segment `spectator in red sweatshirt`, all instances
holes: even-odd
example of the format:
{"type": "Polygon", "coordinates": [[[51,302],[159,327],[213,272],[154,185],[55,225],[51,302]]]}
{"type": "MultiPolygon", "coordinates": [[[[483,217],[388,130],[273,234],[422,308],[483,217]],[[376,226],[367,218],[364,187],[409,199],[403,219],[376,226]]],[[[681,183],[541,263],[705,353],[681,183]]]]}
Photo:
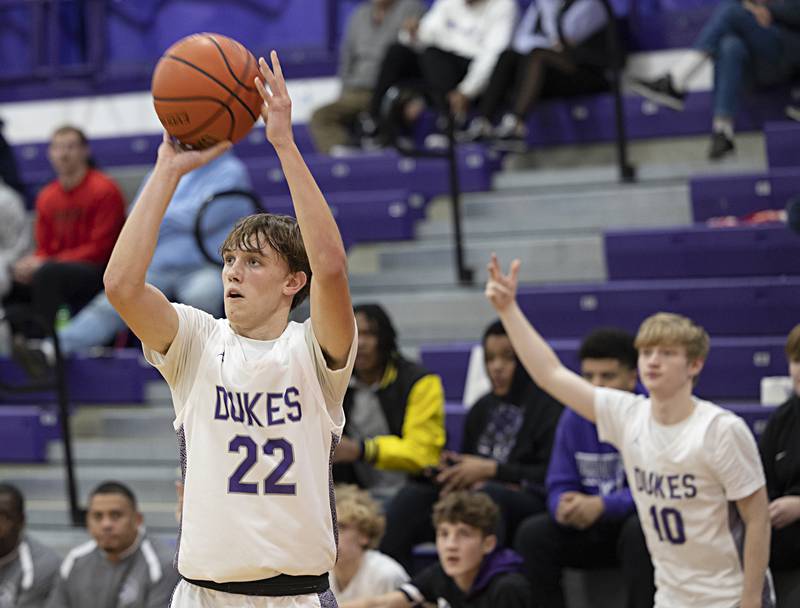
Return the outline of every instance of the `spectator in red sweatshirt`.
{"type": "MultiPolygon", "coordinates": [[[[36,246],[34,253],[21,258],[12,267],[14,286],[6,301],[10,305],[27,304],[48,328],[53,325],[57,310],[65,304],[73,313],[89,301],[102,287],[102,275],[125,218],[125,204],[120,190],[110,178],[93,167],[87,138],[81,130],[72,126],[64,126],[54,132],[47,152],[57,178],[43,188],[36,200],[35,238],[36,246]]],[[[25,334],[40,333],[42,328],[25,329],[25,334]]]]}

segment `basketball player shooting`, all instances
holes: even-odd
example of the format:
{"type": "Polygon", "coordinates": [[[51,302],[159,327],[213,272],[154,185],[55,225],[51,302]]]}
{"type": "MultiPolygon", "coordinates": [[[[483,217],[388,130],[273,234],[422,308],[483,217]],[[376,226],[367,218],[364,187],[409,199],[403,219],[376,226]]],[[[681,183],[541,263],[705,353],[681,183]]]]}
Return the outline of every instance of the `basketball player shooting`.
{"type": "Polygon", "coordinates": [[[225,319],[216,319],[192,307],[171,303],[144,279],[165,210],[181,176],[222,154],[232,144],[225,142],[203,151],[180,151],[165,135],[155,167],[118,240],[105,274],[107,297],[143,344],[145,356],[164,376],[172,392],[185,487],[176,565],[182,577],[170,604],[177,608],[245,605],[268,608],[336,607],[326,576],[337,556],[330,458],[344,426],[342,403],[354,360],[356,336],[342,240],[328,206],[294,142],[291,127],[291,103],[276,52],[271,53],[272,70],[262,57],[256,85],[262,97],[266,136],[278,154],[290,191],[297,219],[266,214],[253,215],[240,220],[222,245],[225,319]],[[311,319],[302,324],[288,321],[290,311],[310,292],[311,319]]]}
{"type": "Polygon", "coordinates": [[[684,317],[663,312],[644,320],[636,338],[639,374],[650,398],[606,388],[597,388],[562,365],[556,355],[523,314],[516,300],[520,262],[514,259],[507,274],[503,274],[496,256],[491,257],[485,295],[499,314],[519,358],[538,385],[586,419],[596,422],[600,439],[614,445],[622,454],[628,480],[655,569],[655,608],[773,608],[774,594],[768,569],[770,525],[764,475],[755,440],[743,421],[732,413],[692,395],[693,384],[702,369],[708,350],[707,332],[684,317]]]}

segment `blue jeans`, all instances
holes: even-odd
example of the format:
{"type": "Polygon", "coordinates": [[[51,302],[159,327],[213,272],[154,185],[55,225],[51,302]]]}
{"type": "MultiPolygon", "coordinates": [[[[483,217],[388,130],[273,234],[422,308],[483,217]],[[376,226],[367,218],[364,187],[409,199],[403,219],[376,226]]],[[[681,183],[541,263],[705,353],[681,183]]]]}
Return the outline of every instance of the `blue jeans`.
{"type": "Polygon", "coordinates": [[[756,84],[761,85],[777,84],[790,76],[789,66],[784,57],[783,46],[779,30],[774,25],[766,28],[759,25],[752,14],[737,0],[723,0],[701,32],[695,44],[695,49],[710,54],[714,59],[714,117],[734,118],[745,87],[756,84]]]}
{"type": "MultiPolygon", "coordinates": [[[[149,272],[145,280],[163,292],[168,299],[186,304],[205,311],[217,317],[222,315],[223,293],[220,267],[211,264],[192,272],[181,270],[149,272]]],[[[67,327],[58,332],[62,353],[68,354],[107,344],[117,333],[125,328],[125,324],[111,305],[104,292],[101,292],[71,320],[67,327]]]]}

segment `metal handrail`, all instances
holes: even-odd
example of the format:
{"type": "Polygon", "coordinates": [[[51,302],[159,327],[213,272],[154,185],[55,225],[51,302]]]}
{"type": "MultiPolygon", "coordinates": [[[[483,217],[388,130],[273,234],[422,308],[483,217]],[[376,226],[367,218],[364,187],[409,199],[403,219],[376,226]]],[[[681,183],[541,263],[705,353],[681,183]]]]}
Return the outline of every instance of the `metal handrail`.
{"type": "Polygon", "coordinates": [[[199,250],[209,263],[214,264],[220,264],[218,252],[209,252],[204,239],[202,221],[211,205],[224,198],[232,196],[244,197],[250,201],[255,213],[266,212],[258,196],[252,191],[240,189],[231,189],[216,193],[211,196],[202,203],[195,218],[194,231],[195,240],[199,250]]]}
{"type": "Polygon", "coordinates": [[[47,381],[36,381],[25,384],[9,384],[0,380],[0,392],[15,394],[51,390],[56,392],[60,426],[64,450],[64,462],[66,481],[67,496],[69,504],[70,518],[73,526],[85,526],[85,511],[79,504],[71,435],[69,398],[65,368],[65,363],[57,333],[52,325],[48,326],[43,319],[24,308],[16,307],[8,307],[0,319],[0,323],[4,322],[10,325],[14,322],[32,322],[40,328],[52,341],[55,353],[54,375],[47,381]]]}
{"type": "MultiPolygon", "coordinates": [[[[614,98],[617,162],[620,182],[629,183],[636,180],[636,168],[628,161],[627,139],[621,87],[621,72],[624,66],[624,56],[621,48],[616,16],[608,0],[595,0],[602,5],[607,15],[606,36],[607,48],[610,55],[610,61],[603,64],[608,66],[612,91],[614,98]]],[[[564,34],[563,27],[564,17],[570,7],[578,0],[565,0],[560,9],[557,21],[558,36],[563,48],[567,50],[573,48],[569,41],[564,34]]]]}

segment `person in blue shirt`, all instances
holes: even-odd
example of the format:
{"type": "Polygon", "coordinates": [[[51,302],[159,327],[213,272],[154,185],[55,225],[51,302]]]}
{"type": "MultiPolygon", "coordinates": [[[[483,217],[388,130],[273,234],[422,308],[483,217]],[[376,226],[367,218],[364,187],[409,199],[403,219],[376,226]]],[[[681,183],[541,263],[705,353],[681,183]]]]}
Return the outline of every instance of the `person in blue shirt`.
{"type": "MultiPolygon", "coordinates": [[[[610,445],[599,441],[596,425],[565,408],[559,422],[546,479],[548,513],[532,516],[521,524],[515,538],[515,547],[524,557],[535,597],[542,607],[557,608],[566,606],[560,580],[562,568],[600,568],[621,565],[626,583],[626,608],[651,608],[654,600],[653,568],[626,479],[621,455],[610,445]]],[[[582,376],[596,386],[608,387],[634,392],[637,381],[637,353],[632,336],[620,329],[598,329],[585,338],[579,352],[582,376]]]]}
{"type": "MultiPolygon", "coordinates": [[[[251,190],[251,182],[245,166],[231,151],[195,170],[181,179],[161,225],[157,244],[147,277],[147,282],[155,286],[172,300],[189,305],[218,317],[222,314],[223,290],[219,266],[208,261],[198,247],[194,231],[197,214],[203,203],[213,195],[230,190],[251,190]]],[[[125,324],[110,304],[104,293],[100,293],[58,333],[62,351],[66,354],[88,350],[93,347],[106,345],[120,331],[125,329],[125,324]]],[[[215,252],[237,219],[254,211],[244,197],[232,197],[209,207],[202,224],[207,252],[215,252]]]]}

